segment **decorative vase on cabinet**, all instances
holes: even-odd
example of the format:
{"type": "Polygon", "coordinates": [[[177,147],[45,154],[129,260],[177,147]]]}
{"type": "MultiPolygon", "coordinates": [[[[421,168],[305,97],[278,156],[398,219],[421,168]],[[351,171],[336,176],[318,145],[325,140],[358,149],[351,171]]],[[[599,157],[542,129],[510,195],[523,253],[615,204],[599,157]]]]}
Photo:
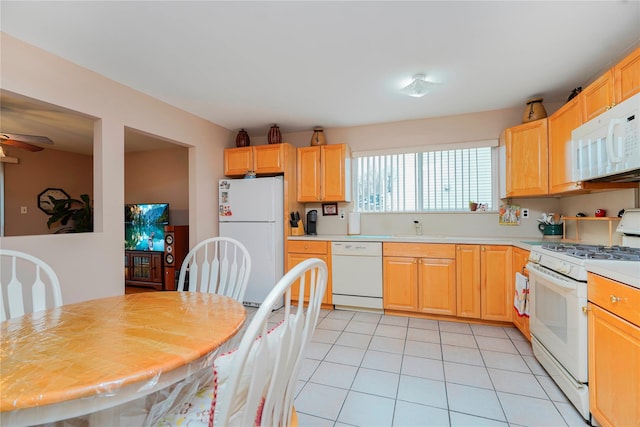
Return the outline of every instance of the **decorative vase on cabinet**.
{"type": "Polygon", "coordinates": [[[268,135],[268,143],[271,144],[278,144],[282,142],[281,133],[279,128],[278,125],[274,124],[270,129],[268,135]]]}
{"type": "Polygon", "coordinates": [[[326,139],[322,128],[320,127],[315,127],[314,130],[311,140],[311,146],[315,146],[326,145],[326,139]]]}
{"type": "Polygon", "coordinates": [[[546,110],[542,104],[543,98],[531,98],[526,102],[527,106],[523,114],[522,123],[526,123],[537,120],[547,117],[546,110]]]}
{"type": "Polygon", "coordinates": [[[243,129],[241,129],[238,133],[236,139],[236,145],[237,147],[241,147],[250,146],[250,139],[248,133],[243,129]]]}

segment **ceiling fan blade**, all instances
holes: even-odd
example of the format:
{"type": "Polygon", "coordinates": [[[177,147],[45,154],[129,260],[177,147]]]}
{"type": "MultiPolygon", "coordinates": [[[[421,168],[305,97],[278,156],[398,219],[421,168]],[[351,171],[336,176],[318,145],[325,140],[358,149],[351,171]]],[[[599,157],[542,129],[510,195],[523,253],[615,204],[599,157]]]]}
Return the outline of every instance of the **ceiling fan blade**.
{"type": "Polygon", "coordinates": [[[11,140],[26,143],[53,144],[53,141],[49,138],[45,136],[30,135],[18,134],[4,133],[0,133],[0,138],[3,140],[11,140]]]}
{"type": "Polygon", "coordinates": [[[43,148],[20,141],[15,140],[11,139],[7,139],[5,140],[3,139],[1,143],[5,145],[13,146],[19,148],[24,149],[28,151],[35,152],[41,151],[44,149],[43,148]]]}

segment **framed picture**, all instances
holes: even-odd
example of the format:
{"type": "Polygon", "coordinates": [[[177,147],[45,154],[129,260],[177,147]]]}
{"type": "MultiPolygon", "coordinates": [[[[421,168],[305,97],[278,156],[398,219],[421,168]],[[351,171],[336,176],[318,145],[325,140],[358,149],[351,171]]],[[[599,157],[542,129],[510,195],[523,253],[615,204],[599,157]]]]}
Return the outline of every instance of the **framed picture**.
{"type": "Polygon", "coordinates": [[[338,215],[337,203],[324,203],[322,204],[323,216],[335,215],[338,215]]]}

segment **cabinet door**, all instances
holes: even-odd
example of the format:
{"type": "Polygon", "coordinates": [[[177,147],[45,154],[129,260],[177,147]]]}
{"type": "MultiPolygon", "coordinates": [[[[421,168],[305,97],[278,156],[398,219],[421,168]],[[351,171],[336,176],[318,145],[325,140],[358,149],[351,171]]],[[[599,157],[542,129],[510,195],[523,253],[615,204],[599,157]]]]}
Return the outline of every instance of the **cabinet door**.
{"type": "Polygon", "coordinates": [[[614,105],[614,75],[613,70],[609,70],[588,86],[582,92],[580,97],[582,104],[582,114],[583,122],[586,122],[603,113],[614,105]]]}
{"type": "Polygon", "coordinates": [[[272,173],[284,173],[284,161],[285,145],[281,144],[268,144],[270,145],[265,145],[253,147],[254,153],[253,152],[254,162],[254,171],[259,174],[272,173]]]}
{"type": "Polygon", "coordinates": [[[548,120],[549,142],[549,194],[555,194],[580,189],[572,179],[572,164],[571,145],[572,137],[571,132],[576,128],[582,124],[579,100],[581,95],[578,95],[550,116],[548,120]]]}
{"type": "Polygon", "coordinates": [[[417,276],[417,260],[414,258],[396,257],[383,257],[383,278],[384,282],[383,291],[383,304],[385,309],[409,311],[417,311],[418,307],[417,276]]]}
{"type": "Polygon", "coordinates": [[[602,426],[629,426],[636,425],[640,419],[640,354],[640,328],[613,315],[594,304],[588,303],[588,335],[589,387],[590,410],[593,415],[602,426]]]}
{"type": "Polygon", "coordinates": [[[347,147],[344,143],[334,145],[321,146],[321,197],[323,201],[339,202],[340,201],[350,201],[350,171],[347,167],[350,163],[350,159],[347,159],[347,147]]]}
{"type": "Polygon", "coordinates": [[[236,148],[229,148],[224,150],[224,176],[244,176],[249,170],[253,170],[253,152],[252,147],[240,147],[236,148]]]}
{"type": "Polygon", "coordinates": [[[321,200],[320,185],[321,174],[320,165],[320,147],[305,147],[297,149],[297,198],[299,202],[317,202],[321,200]]]}
{"type": "MultiPolygon", "coordinates": [[[[518,248],[513,248],[513,262],[512,289],[515,289],[515,277],[517,272],[518,272],[528,277],[528,273],[526,269],[526,265],[528,261],[529,251],[518,248]]],[[[519,315],[514,310],[513,317],[513,323],[530,342],[531,339],[529,325],[529,317],[519,315]]]]}
{"type": "Polygon", "coordinates": [[[640,48],[638,48],[614,67],[614,83],[616,99],[618,103],[623,101],[640,92],[640,48]]]}
{"type": "Polygon", "coordinates": [[[460,317],[477,318],[481,318],[480,283],[480,245],[456,245],[456,265],[457,315],[460,317]]]}
{"type": "Polygon", "coordinates": [[[456,316],[456,271],[455,267],[456,263],[454,259],[440,259],[422,258],[418,260],[418,311],[425,313],[449,315],[456,316]]]}
{"type": "Polygon", "coordinates": [[[133,252],[129,254],[129,279],[132,281],[147,282],[162,283],[163,275],[162,253],[149,253],[133,252]]]}
{"type": "Polygon", "coordinates": [[[482,245],[480,254],[481,262],[481,319],[512,322],[513,301],[512,276],[512,250],[511,246],[492,245],[482,245]]]}
{"type": "MultiPolygon", "coordinates": [[[[328,274],[326,290],[322,302],[324,304],[332,304],[331,277],[330,264],[328,255],[323,254],[289,253],[287,257],[287,265],[289,269],[293,268],[296,265],[310,258],[317,258],[323,260],[328,265],[328,274]]],[[[298,280],[291,288],[291,296],[292,300],[297,300],[299,297],[299,290],[300,284],[298,280]]],[[[309,289],[308,285],[310,278],[307,276],[306,281],[307,285],[305,287],[305,296],[304,301],[308,302],[309,289]]]]}
{"type": "Polygon", "coordinates": [[[548,161],[547,130],[547,118],[506,129],[505,133],[506,139],[506,151],[507,195],[511,197],[519,196],[543,195],[548,193],[548,161]]]}

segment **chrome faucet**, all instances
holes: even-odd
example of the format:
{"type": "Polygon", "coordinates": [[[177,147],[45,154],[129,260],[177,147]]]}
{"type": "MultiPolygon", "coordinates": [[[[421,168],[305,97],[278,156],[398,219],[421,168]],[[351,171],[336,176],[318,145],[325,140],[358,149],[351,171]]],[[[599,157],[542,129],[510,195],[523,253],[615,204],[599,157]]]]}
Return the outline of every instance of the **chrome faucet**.
{"type": "Polygon", "coordinates": [[[416,234],[417,235],[422,235],[422,225],[420,221],[418,220],[413,220],[415,228],[416,234]]]}

